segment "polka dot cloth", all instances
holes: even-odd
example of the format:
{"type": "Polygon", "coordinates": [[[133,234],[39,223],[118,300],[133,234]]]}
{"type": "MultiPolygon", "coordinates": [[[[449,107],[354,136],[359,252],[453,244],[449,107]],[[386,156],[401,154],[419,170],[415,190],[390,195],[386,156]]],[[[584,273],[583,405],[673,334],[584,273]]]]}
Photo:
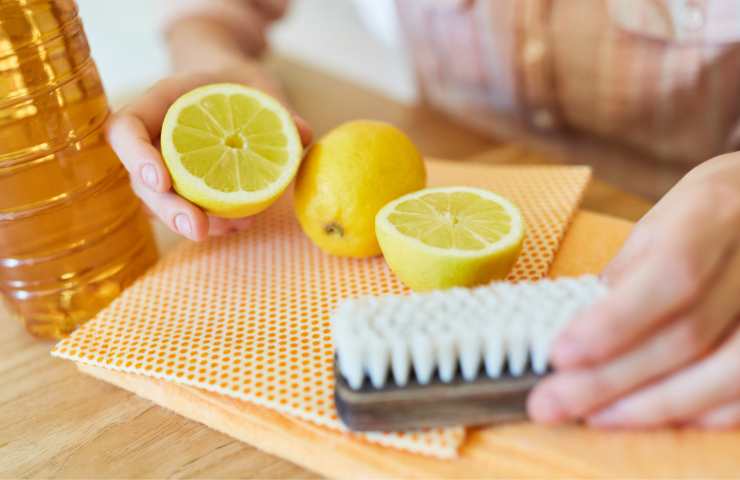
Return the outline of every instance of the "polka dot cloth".
{"type": "MultiPolygon", "coordinates": [[[[53,355],[77,362],[177,382],[245,400],[334,429],[344,430],[333,405],[333,350],[328,319],[341,298],[406,292],[381,258],[358,260],[323,255],[302,233],[287,198],[257,219],[256,225],[242,234],[216,238],[204,243],[182,243],[96,317],[54,348],[53,355]]],[[[538,279],[545,275],[591,173],[587,168],[569,167],[506,168],[430,162],[430,185],[466,184],[486,187],[515,201],[522,209],[528,228],[523,254],[512,272],[511,280],[538,279]]],[[[415,432],[351,434],[383,445],[443,458],[454,457],[465,436],[462,427],[415,432]]]]}

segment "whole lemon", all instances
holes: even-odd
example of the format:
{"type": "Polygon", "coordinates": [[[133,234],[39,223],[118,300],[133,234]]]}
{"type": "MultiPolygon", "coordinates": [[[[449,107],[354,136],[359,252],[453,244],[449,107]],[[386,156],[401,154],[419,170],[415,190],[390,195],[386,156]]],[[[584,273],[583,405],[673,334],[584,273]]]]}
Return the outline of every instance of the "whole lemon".
{"type": "Polygon", "coordinates": [[[365,257],[379,255],[380,249],[375,233],[375,216],[385,204],[407,193],[424,188],[426,183],[426,172],[423,158],[415,146],[405,134],[390,124],[376,121],[358,120],[343,124],[325,135],[310,149],[299,170],[295,186],[295,210],[302,229],[317,246],[329,254],[352,257],[365,257]]]}

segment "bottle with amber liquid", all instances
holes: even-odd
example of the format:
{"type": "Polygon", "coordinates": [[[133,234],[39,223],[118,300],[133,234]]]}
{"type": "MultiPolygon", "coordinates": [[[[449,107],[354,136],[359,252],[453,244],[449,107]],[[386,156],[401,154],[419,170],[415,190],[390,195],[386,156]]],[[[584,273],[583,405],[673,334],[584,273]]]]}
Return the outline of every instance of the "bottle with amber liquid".
{"type": "Polygon", "coordinates": [[[104,138],[103,127],[109,113],[108,103],[82,26],[74,0],[0,0],[0,292],[9,310],[22,318],[31,333],[44,338],[62,338],[106,305],[138,276],[156,261],[157,251],[145,211],[131,190],[127,174],[104,138]]]}

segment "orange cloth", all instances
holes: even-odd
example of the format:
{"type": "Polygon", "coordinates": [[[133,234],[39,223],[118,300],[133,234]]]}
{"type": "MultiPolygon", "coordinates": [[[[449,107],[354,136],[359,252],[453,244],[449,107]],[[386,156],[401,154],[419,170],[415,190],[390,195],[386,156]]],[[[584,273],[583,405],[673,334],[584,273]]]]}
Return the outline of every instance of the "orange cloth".
{"type": "MultiPolygon", "coordinates": [[[[263,450],[331,478],[631,478],[735,477],[740,468],[740,458],[732,454],[740,446],[740,434],[718,434],[664,430],[659,432],[613,433],[578,427],[552,428],[525,423],[470,429],[456,460],[442,460],[382,447],[336,431],[320,427],[251,403],[170,382],[78,364],[83,372],[131,391],[160,405],[263,450]],[[665,458],[680,458],[681,462],[666,462],[665,458]]],[[[632,228],[630,222],[582,211],[577,214],[568,230],[550,272],[552,276],[598,273],[618,250],[632,228]]]]}
{"type": "MultiPolygon", "coordinates": [[[[333,403],[333,349],[328,316],[342,298],[407,291],[380,257],[359,260],[325,255],[303,235],[288,202],[283,202],[259,217],[255,225],[243,234],[211,239],[204,243],[183,243],[96,317],[54,348],[54,355],[85,364],[164,379],[244,400],[324,426],[342,431],[333,403]]],[[[511,279],[539,279],[546,275],[591,174],[585,167],[496,167],[449,162],[429,162],[429,183],[436,186],[461,184],[485,187],[511,198],[521,207],[527,230],[523,251],[512,272],[511,279]]],[[[391,434],[375,433],[357,435],[383,445],[445,458],[454,457],[464,437],[462,428],[391,434]]]]}

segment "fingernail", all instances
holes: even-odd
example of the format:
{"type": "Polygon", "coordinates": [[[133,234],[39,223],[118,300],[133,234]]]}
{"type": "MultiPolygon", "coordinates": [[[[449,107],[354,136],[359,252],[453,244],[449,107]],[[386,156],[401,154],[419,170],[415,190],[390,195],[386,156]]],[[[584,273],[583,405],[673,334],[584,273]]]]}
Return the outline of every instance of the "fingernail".
{"type": "Polygon", "coordinates": [[[155,190],[158,186],[158,175],[155,167],[149,164],[147,164],[142,168],[141,173],[142,178],[145,184],[151,188],[155,190]]]}
{"type": "Polygon", "coordinates": [[[190,220],[187,215],[183,214],[178,214],[175,218],[175,226],[179,233],[191,239],[193,232],[192,225],[190,220]]]}
{"type": "Polygon", "coordinates": [[[531,418],[537,422],[547,424],[554,424],[564,420],[564,413],[556,396],[549,392],[535,391],[529,401],[528,408],[531,418]]]}

